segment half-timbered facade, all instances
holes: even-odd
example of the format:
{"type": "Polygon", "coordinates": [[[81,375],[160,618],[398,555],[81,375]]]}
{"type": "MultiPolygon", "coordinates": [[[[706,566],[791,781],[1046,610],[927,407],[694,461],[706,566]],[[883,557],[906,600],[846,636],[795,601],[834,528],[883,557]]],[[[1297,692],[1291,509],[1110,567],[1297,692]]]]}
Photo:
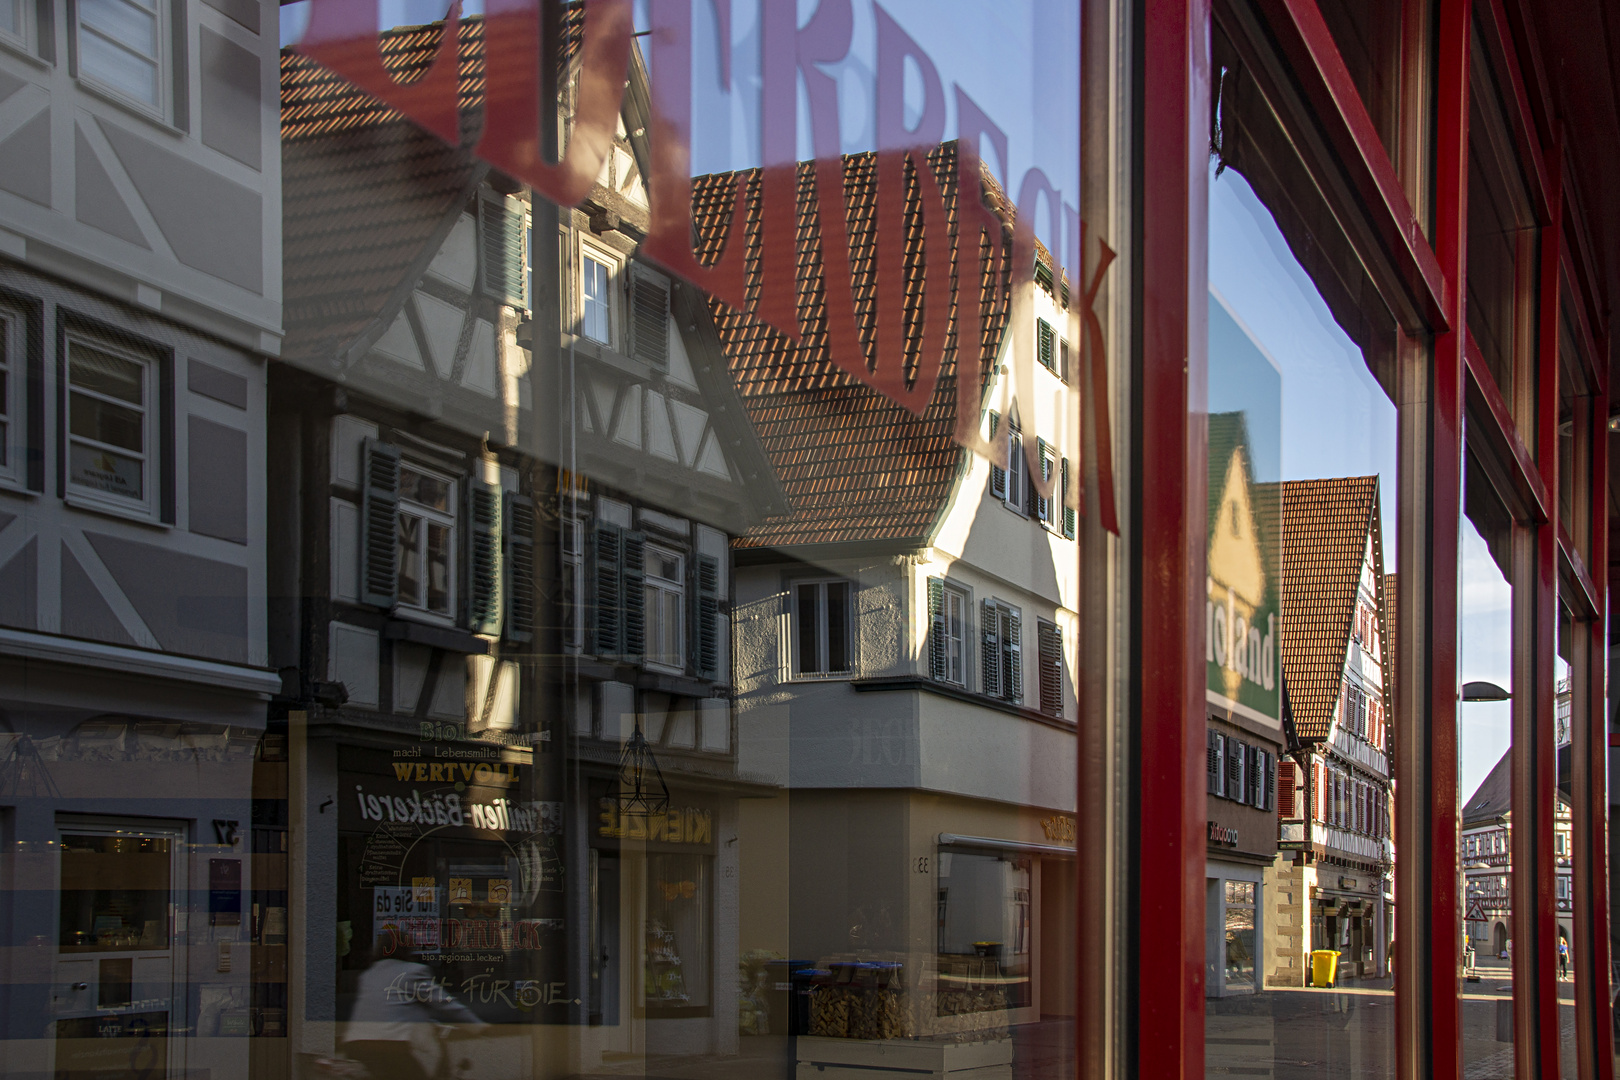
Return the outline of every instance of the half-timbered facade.
{"type": "Polygon", "coordinates": [[[1339,951],[1339,979],[1384,973],[1392,917],[1390,879],[1394,857],[1389,818],[1391,772],[1386,721],[1386,608],[1378,477],[1357,478],[1283,482],[1281,490],[1284,577],[1282,637],[1290,757],[1281,764],[1278,781],[1279,856],[1273,874],[1280,917],[1267,952],[1268,984],[1304,986],[1313,949],[1339,951]]]}

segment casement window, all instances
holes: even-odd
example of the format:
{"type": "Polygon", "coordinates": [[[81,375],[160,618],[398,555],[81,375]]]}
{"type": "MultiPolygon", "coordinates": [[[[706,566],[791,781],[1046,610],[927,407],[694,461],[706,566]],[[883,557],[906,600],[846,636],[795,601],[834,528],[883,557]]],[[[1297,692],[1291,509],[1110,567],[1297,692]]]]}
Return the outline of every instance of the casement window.
{"type": "Polygon", "coordinates": [[[968,592],[958,585],[937,577],[928,579],[930,677],[938,681],[951,683],[965,688],[967,684],[967,650],[971,624],[969,613],[971,600],[968,592]]]}
{"type": "Polygon", "coordinates": [[[30,0],[0,0],[0,41],[28,50],[32,49],[34,37],[33,29],[34,3],[30,0]]]}
{"type": "Polygon", "coordinates": [[[1060,719],[1063,715],[1064,700],[1063,689],[1065,679],[1062,632],[1060,627],[1045,620],[1038,620],[1037,627],[1038,637],[1040,712],[1060,719]]]}
{"type": "MultiPolygon", "coordinates": [[[[1030,487],[1028,480],[1028,465],[1023,452],[1021,433],[1017,425],[1008,420],[1001,433],[1007,449],[1008,468],[1004,469],[995,466],[991,467],[991,494],[1004,501],[1009,508],[1026,515],[1031,511],[1028,502],[1030,487]]],[[[989,439],[994,442],[1003,426],[1002,419],[997,413],[991,412],[989,418],[989,439]]]]}
{"type": "Polygon", "coordinates": [[[583,566],[584,548],[582,521],[565,517],[560,524],[559,546],[561,598],[560,613],[562,646],[569,650],[577,650],[583,646],[584,618],[583,566]]]}
{"type": "Polygon", "coordinates": [[[503,195],[486,188],[481,191],[478,202],[479,265],[481,290],[486,297],[506,306],[526,310],[529,306],[529,259],[527,240],[529,235],[528,208],[524,199],[511,195],[503,195]]]}
{"type": "MultiPolygon", "coordinates": [[[[27,430],[24,409],[25,396],[24,323],[21,313],[12,308],[0,305],[0,483],[23,483],[27,448],[27,430]]],[[[0,0],[0,17],[4,16],[4,0],[0,0]]]]}
{"type": "Polygon", "coordinates": [[[670,287],[667,279],[639,265],[632,268],[629,286],[630,320],[630,353],[634,358],[660,370],[668,367],[668,340],[670,287]]]}
{"type": "Polygon", "coordinates": [[[456,596],[457,485],[454,480],[413,464],[402,462],[399,469],[399,496],[395,515],[397,574],[397,607],[450,621],[454,619],[456,596]]]}
{"type": "Polygon", "coordinates": [[[646,628],[645,661],[648,665],[678,672],[683,670],[685,621],[685,561],[683,556],[664,548],[648,545],[644,552],[644,584],[646,628]]]}
{"type": "Polygon", "coordinates": [[[579,332],[586,339],[611,348],[619,348],[618,309],[620,301],[622,260],[609,250],[582,241],[579,247],[578,304],[579,332]]]}
{"type": "MultiPolygon", "coordinates": [[[[169,13],[163,0],[78,0],[72,9],[77,14],[76,37],[77,77],[159,118],[167,117],[170,57],[169,13]]],[[[29,0],[11,0],[20,7],[29,0]]]]}
{"type": "Polygon", "coordinates": [[[398,446],[374,438],[364,441],[361,504],[361,601],[404,617],[460,627],[482,636],[533,635],[533,507],[529,500],[503,494],[497,485],[403,454],[398,446]],[[528,594],[532,599],[520,607],[507,601],[510,594],[528,594]],[[518,526],[511,531],[505,524],[509,515],[518,526]]]}
{"type": "Polygon", "coordinates": [[[1555,854],[1559,856],[1563,856],[1567,854],[1567,837],[1562,831],[1555,833],[1555,854]]]}
{"type": "Polygon", "coordinates": [[[853,673],[853,584],[847,580],[797,581],[792,585],[792,674],[797,677],[843,676],[853,673]]]}
{"type": "Polygon", "coordinates": [[[147,517],[157,517],[159,363],[158,359],[71,331],[67,336],[68,488],[74,499],[115,511],[147,517]]]}
{"type": "Polygon", "coordinates": [[[1279,762],[1277,773],[1277,808],[1280,817],[1289,818],[1296,816],[1296,765],[1291,761],[1284,760],[1279,762]]]}
{"type": "MultiPolygon", "coordinates": [[[[1057,528],[1056,505],[1053,499],[1039,495],[1031,484],[1031,500],[1034,516],[1047,528],[1057,528]]],[[[1052,479],[1056,464],[1051,447],[1042,439],[1037,439],[1037,447],[1042,481],[1046,482],[1052,479]]]]}
{"type": "Polygon", "coordinates": [[[988,599],[981,603],[980,662],[981,692],[989,696],[1020,703],[1023,698],[1021,639],[1021,612],[1000,600],[988,599]]]}
{"type": "Polygon", "coordinates": [[[1226,740],[1223,734],[1212,730],[1206,730],[1207,754],[1207,793],[1219,796],[1225,796],[1225,766],[1226,740]]]}

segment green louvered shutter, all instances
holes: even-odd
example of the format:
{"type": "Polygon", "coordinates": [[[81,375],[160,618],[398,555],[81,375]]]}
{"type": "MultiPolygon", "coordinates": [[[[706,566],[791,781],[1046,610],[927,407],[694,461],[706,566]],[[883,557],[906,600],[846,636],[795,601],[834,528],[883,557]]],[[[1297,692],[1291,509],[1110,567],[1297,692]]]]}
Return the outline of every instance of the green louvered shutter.
{"type": "Polygon", "coordinates": [[[1056,373],[1058,369],[1057,365],[1055,332],[1052,326],[1044,320],[1037,320],[1037,358],[1041,365],[1056,373]]]}
{"type": "Polygon", "coordinates": [[[525,239],[526,235],[525,208],[522,199],[485,191],[479,201],[479,233],[481,282],[484,294],[497,302],[521,309],[528,309],[525,239]]]}
{"type": "Polygon", "coordinates": [[[1002,615],[1003,679],[1002,694],[1008,701],[1021,702],[1023,694],[1021,639],[1021,616],[1019,612],[1003,608],[1002,615]]]}
{"type": "Polygon", "coordinates": [[[1002,697],[1002,659],[1001,611],[994,601],[986,600],[981,603],[981,692],[987,696],[1002,697]]]}
{"type": "Polygon", "coordinates": [[[466,480],[466,513],[465,608],[467,628],[478,635],[498,635],[502,627],[502,493],[499,487],[476,478],[466,480]]]}
{"type": "Polygon", "coordinates": [[[622,582],[623,624],[622,653],[629,661],[640,662],[646,649],[645,534],[640,532],[624,532],[623,537],[622,582]]]}
{"type": "Polygon", "coordinates": [[[693,671],[700,678],[718,681],[721,677],[719,640],[720,626],[719,577],[720,573],[720,561],[711,555],[695,554],[691,561],[692,568],[688,608],[691,613],[689,637],[689,652],[693,671]]]}
{"type": "Polygon", "coordinates": [[[1077,536],[1075,500],[1070,488],[1070,468],[1069,459],[1064,457],[1061,462],[1060,476],[1061,490],[1060,494],[1062,510],[1062,530],[1065,537],[1072,540],[1077,536]]]}
{"type": "Polygon", "coordinates": [[[512,642],[529,642],[533,640],[535,623],[535,560],[536,516],[533,500],[510,492],[506,497],[504,521],[506,550],[504,562],[506,576],[505,587],[505,637],[512,642]]]}
{"type": "Polygon", "coordinates": [[[930,677],[943,682],[946,678],[945,638],[946,634],[944,602],[944,586],[943,579],[931,576],[927,581],[928,592],[930,677]]]}
{"type": "Polygon", "coordinates": [[[631,323],[631,344],[634,357],[658,369],[668,368],[668,324],[670,291],[668,285],[656,276],[637,268],[631,275],[630,289],[631,323]]]}
{"type": "Polygon", "coordinates": [[[361,519],[361,598],[365,604],[390,609],[397,603],[398,557],[397,517],[400,475],[400,453],[396,447],[373,438],[364,441],[361,519]]]}
{"type": "Polygon", "coordinates": [[[622,618],[623,598],[622,557],[623,535],[618,526],[605,522],[598,522],[595,527],[592,555],[594,578],[594,593],[592,638],[596,655],[616,658],[622,651],[622,618]]]}
{"type": "Polygon", "coordinates": [[[1050,716],[1061,718],[1063,714],[1063,660],[1061,627],[1042,621],[1038,623],[1038,634],[1040,710],[1050,716]]]}
{"type": "MultiPolygon", "coordinates": [[[[999,499],[1005,500],[1007,496],[1007,471],[992,464],[991,469],[990,487],[992,496],[999,499]]],[[[999,423],[999,415],[993,411],[989,413],[989,441],[991,445],[995,445],[999,423]]]]}

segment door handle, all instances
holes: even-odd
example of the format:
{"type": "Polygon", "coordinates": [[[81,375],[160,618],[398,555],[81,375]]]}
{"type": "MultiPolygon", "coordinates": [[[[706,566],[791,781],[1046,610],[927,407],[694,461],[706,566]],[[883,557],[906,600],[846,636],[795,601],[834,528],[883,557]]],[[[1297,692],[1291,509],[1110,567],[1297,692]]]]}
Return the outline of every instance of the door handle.
{"type": "Polygon", "coordinates": [[[83,991],[88,989],[88,983],[84,982],[78,982],[73,984],[72,988],[76,991],[83,991]]]}

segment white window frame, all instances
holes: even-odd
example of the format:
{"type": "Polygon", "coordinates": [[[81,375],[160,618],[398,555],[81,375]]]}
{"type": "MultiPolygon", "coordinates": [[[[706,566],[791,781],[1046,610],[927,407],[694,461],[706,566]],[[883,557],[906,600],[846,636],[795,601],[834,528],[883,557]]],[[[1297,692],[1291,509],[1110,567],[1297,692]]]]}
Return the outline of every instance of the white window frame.
{"type": "Polygon", "coordinates": [[[1023,437],[1019,426],[1008,419],[1007,424],[1008,466],[1007,471],[1005,501],[1007,507],[1022,516],[1028,517],[1027,506],[1029,483],[1028,463],[1023,451],[1022,442],[1023,437]]]}
{"type": "Polygon", "coordinates": [[[35,3],[31,0],[14,0],[20,17],[19,26],[13,30],[0,25],[0,43],[18,49],[37,62],[38,58],[35,54],[37,35],[35,25],[35,3]]]}
{"type": "Polygon", "coordinates": [[[572,574],[571,602],[561,605],[563,618],[562,644],[566,652],[578,652],[583,649],[584,641],[584,562],[583,558],[584,538],[583,522],[579,519],[563,517],[560,521],[558,550],[564,582],[572,574]]]}
{"type": "MultiPolygon", "coordinates": [[[[400,463],[400,493],[396,508],[395,541],[397,546],[400,522],[408,516],[425,523],[446,525],[449,537],[447,595],[448,612],[437,612],[425,606],[425,596],[407,599],[398,588],[398,574],[404,563],[403,553],[397,557],[395,614],[444,626],[456,626],[459,616],[461,564],[461,531],[464,526],[461,499],[463,485],[461,479],[412,457],[402,456],[400,463]],[[439,510],[406,497],[404,493],[404,474],[407,470],[447,483],[449,512],[439,510]]],[[[427,563],[425,550],[421,559],[423,572],[419,587],[425,592],[427,563]]],[[[422,543],[426,534],[424,529],[418,536],[418,542],[422,543]]]]}
{"type": "Polygon", "coordinates": [[[28,410],[26,369],[27,363],[24,313],[13,305],[0,303],[0,391],[0,420],[4,433],[0,440],[0,487],[22,487],[26,481],[25,469],[28,447],[28,410]]]}
{"type": "Polygon", "coordinates": [[[155,56],[145,56],[91,27],[86,27],[83,20],[84,0],[79,0],[74,6],[74,25],[70,28],[74,37],[75,74],[78,80],[118,102],[168,124],[172,100],[171,12],[167,0],[154,0],[153,11],[155,18],[155,56]],[[156,102],[148,102],[132,96],[112,83],[86,71],[81,38],[86,31],[144,60],[153,62],[156,67],[156,102]]]}
{"type": "Polygon", "coordinates": [[[944,682],[967,689],[970,667],[969,660],[969,645],[973,634],[972,597],[970,590],[949,580],[943,580],[941,595],[941,618],[944,631],[942,638],[942,652],[944,668],[944,682]],[[953,636],[951,632],[951,616],[953,604],[958,610],[958,632],[953,636]],[[957,665],[956,674],[952,673],[952,663],[957,665]]]}
{"type": "Polygon", "coordinates": [[[67,471],[65,497],[70,504],[146,521],[157,522],[160,508],[159,490],[162,480],[160,433],[163,403],[158,400],[161,390],[161,361],[157,356],[113,343],[105,338],[76,329],[68,329],[66,346],[66,369],[63,373],[67,423],[61,434],[66,451],[67,471]],[[73,446],[78,443],[125,455],[135,452],[72,434],[72,396],[79,392],[129,409],[131,404],[87,389],[74,389],[72,373],[73,349],[80,344],[138,364],[142,366],[142,447],[139,453],[142,463],[142,499],[136,500],[101,491],[75,481],[73,475],[73,446]]]}
{"type": "MultiPolygon", "coordinates": [[[[1042,526],[1049,531],[1059,531],[1058,512],[1060,506],[1061,492],[1057,490],[1052,498],[1036,496],[1037,517],[1042,526]]],[[[1041,460],[1042,480],[1055,478],[1058,470],[1058,456],[1054,448],[1047,443],[1042,450],[1042,444],[1038,443],[1038,456],[1041,460]]]]}
{"type": "Polygon", "coordinates": [[[575,307],[577,334],[580,338],[602,347],[622,351],[622,296],[624,276],[624,259],[607,248],[586,241],[582,238],[579,244],[576,271],[574,277],[578,299],[575,307]],[[592,260],[606,268],[607,341],[602,340],[586,332],[586,313],[585,274],[588,260],[592,260]]]}
{"type": "Polygon", "coordinates": [[[853,678],[858,668],[854,610],[858,591],[856,582],[852,579],[829,577],[795,579],[789,582],[789,644],[790,652],[789,677],[794,680],[835,680],[853,678]],[[818,660],[826,658],[825,666],[830,667],[829,627],[826,587],[830,584],[843,584],[848,591],[845,621],[847,667],[843,670],[804,671],[801,660],[803,645],[800,633],[800,591],[807,586],[819,586],[816,593],[817,615],[815,628],[818,640],[815,644],[818,660]]]}
{"type": "Polygon", "coordinates": [[[688,556],[671,548],[649,543],[644,550],[644,609],[645,631],[643,660],[645,667],[680,675],[685,672],[686,564],[688,556]],[[673,559],[677,565],[674,578],[653,574],[652,569],[654,558],[673,559]],[[661,640],[667,608],[672,603],[675,609],[673,646],[661,640]]]}

